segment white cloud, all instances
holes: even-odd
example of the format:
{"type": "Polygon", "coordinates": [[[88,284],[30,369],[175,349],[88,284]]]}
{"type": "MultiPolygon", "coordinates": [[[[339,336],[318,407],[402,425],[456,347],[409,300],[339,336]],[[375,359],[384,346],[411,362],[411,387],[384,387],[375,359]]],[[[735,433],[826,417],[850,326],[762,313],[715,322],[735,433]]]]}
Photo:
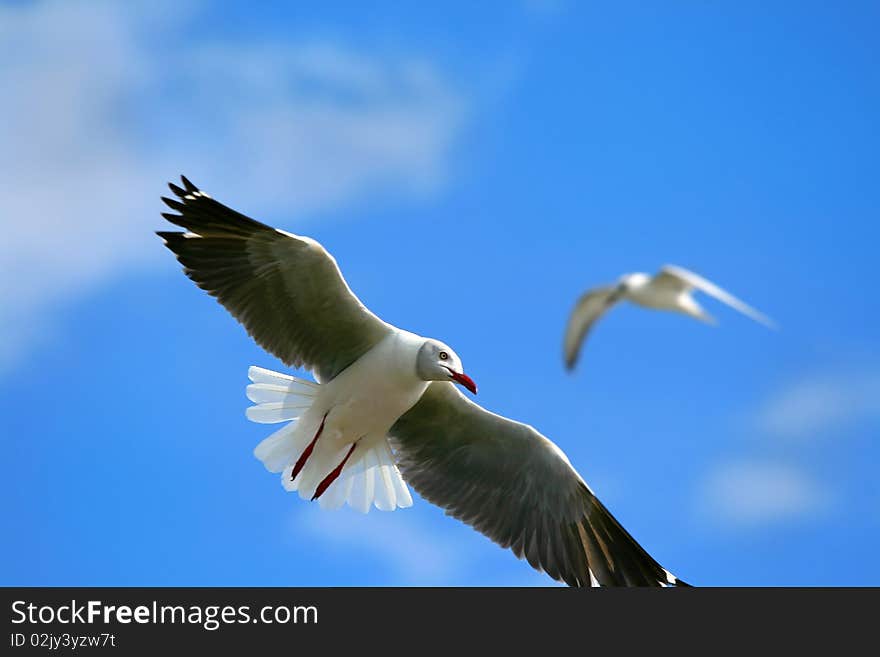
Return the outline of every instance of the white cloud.
{"type": "Polygon", "coordinates": [[[798,467],[787,463],[767,461],[739,461],[725,464],[715,469],[703,483],[703,490],[700,496],[702,514],[718,524],[737,529],[770,525],[806,519],[823,513],[831,506],[832,499],[827,489],[798,467]]]}
{"type": "Polygon", "coordinates": [[[426,528],[415,512],[404,510],[391,513],[375,512],[363,514],[344,509],[339,511],[296,514],[297,533],[304,527],[316,539],[349,549],[372,553],[386,566],[387,572],[383,579],[396,585],[409,586],[430,586],[447,585],[451,581],[457,581],[462,568],[462,548],[453,541],[426,528]]]}
{"type": "Polygon", "coordinates": [[[463,123],[463,103],[458,95],[430,65],[409,58],[382,58],[327,41],[281,45],[259,43],[209,44],[187,28],[193,10],[179,4],[56,1],[0,5],[0,88],[7,90],[0,108],[0,212],[4,237],[0,243],[0,371],[11,366],[65,306],[119,273],[153,265],[163,255],[151,231],[161,227],[159,196],[164,182],[182,171],[219,197],[247,194],[251,213],[284,211],[286,216],[336,209],[372,193],[403,190],[405,194],[425,194],[443,184],[450,149],[463,123]]]}
{"type": "Polygon", "coordinates": [[[802,449],[804,442],[838,437],[857,428],[859,424],[880,419],[880,372],[863,366],[818,373],[801,378],[774,394],[749,420],[753,432],[760,436],[761,457],[730,462],[718,466],[703,480],[698,512],[722,524],[739,529],[793,521],[803,521],[824,513],[835,503],[836,494],[831,484],[816,481],[804,467],[805,457],[802,449]]]}
{"type": "Polygon", "coordinates": [[[850,374],[818,375],[798,381],[772,398],[758,414],[758,424],[761,429],[772,435],[786,438],[803,439],[823,436],[846,429],[858,422],[880,418],[880,374],[868,372],[855,372],[850,374]]]}

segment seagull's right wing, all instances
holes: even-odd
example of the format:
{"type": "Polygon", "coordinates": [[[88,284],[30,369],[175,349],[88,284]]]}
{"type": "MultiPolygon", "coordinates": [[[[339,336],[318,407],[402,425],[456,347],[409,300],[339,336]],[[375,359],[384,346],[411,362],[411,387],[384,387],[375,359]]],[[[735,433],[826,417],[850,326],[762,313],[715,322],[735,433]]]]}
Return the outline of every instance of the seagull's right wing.
{"type": "Polygon", "coordinates": [[[520,558],[525,557],[530,565],[571,586],[610,585],[643,586],[687,585],[660,566],[633,538],[594,495],[559,448],[532,427],[489,412],[464,397],[450,382],[433,382],[417,404],[400,418],[388,432],[396,449],[398,464],[405,479],[422,497],[446,510],[447,514],[465,522],[520,558]]]}
{"type": "Polygon", "coordinates": [[[695,289],[713,297],[735,309],[754,320],[770,328],[777,328],[775,322],[769,318],[713,283],[691,271],[674,265],[665,265],[654,279],[656,284],[661,285],[668,283],[681,289],[695,289]]]}
{"type": "Polygon", "coordinates": [[[563,348],[564,361],[567,369],[571,370],[576,363],[585,338],[595,322],[603,316],[605,312],[619,300],[616,286],[607,286],[592,289],[580,297],[570,315],[565,332],[563,348]]]}
{"type": "Polygon", "coordinates": [[[391,327],[369,311],[350,290],[332,256],[317,241],[275,229],[245,216],[214,200],[182,177],[185,189],[169,184],[179,200],[163,198],[164,203],[180,214],[162,213],[169,222],[185,228],[187,232],[158,232],[184,268],[184,273],[221,303],[243,325],[258,344],[288,365],[309,368],[321,382],[331,379],[392,331],[391,327]]]}

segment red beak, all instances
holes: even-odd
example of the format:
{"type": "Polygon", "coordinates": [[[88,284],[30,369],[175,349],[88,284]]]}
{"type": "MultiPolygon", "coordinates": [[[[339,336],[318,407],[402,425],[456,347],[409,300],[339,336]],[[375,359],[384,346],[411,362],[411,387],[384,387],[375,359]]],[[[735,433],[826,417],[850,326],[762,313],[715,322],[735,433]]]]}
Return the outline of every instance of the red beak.
{"type": "Polygon", "coordinates": [[[450,369],[451,378],[475,395],[477,394],[477,386],[471,378],[465,374],[456,372],[450,369]]]}

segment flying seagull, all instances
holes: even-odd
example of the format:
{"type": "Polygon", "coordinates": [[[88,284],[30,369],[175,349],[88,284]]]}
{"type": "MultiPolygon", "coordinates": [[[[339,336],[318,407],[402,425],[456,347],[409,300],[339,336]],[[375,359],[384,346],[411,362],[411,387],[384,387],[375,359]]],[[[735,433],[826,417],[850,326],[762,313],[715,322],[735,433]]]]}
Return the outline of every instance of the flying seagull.
{"type": "Polygon", "coordinates": [[[715,323],[715,319],[706,313],[692,296],[694,291],[703,292],[723,302],[756,321],[772,328],[776,328],[775,322],[706,279],[686,269],[672,265],[666,265],[653,277],[644,273],[632,273],[622,276],[616,284],[598,287],[589,290],[580,297],[570,315],[564,335],[563,354],[567,369],[572,370],[576,363],[585,338],[596,322],[612,307],[620,301],[627,300],[646,308],[679,312],[708,323],[715,323]]]}
{"type": "Polygon", "coordinates": [[[315,383],[253,366],[250,371],[248,418],[258,422],[290,422],[256,446],[255,454],[271,472],[280,472],[284,487],[329,508],[347,504],[366,513],[372,505],[385,511],[412,505],[407,482],[422,496],[554,578],[572,586],[605,585],[685,585],[650,556],[604,507],[556,445],[530,426],[493,414],[469,400],[455,384],[475,394],[478,388],[464,372],[459,356],[444,343],[396,328],[371,313],[351,291],[332,256],[317,241],[266,226],[219,203],[182,176],[183,187],[169,184],[177,199],[162,198],[174,212],[162,216],[187,232],[158,232],[191,279],[220,302],[241,323],[256,342],[287,365],[310,369],[315,383]]]}

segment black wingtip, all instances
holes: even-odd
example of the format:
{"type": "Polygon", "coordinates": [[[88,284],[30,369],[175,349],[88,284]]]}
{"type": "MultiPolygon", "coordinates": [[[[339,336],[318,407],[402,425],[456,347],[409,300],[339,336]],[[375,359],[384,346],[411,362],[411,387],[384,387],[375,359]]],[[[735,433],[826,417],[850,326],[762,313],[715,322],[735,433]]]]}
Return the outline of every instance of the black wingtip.
{"type": "Polygon", "coordinates": [[[188,179],[183,175],[181,174],[180,178],[182,182],[188,193],[199,191],[197,187],[188,179]]]}
{"type": "Polygon", "coordinates": [[[172,209],[182,212],[185,208],[184,204],[174,199],[162,196],[161,199],[166,205],[172,209]]]}
{"type": "Polygon", "coordinates": [[[182,199],[187,193],[186,191],[177,185],[169,181],[168,185],[169,189],[177,196],[182,199]]]}

